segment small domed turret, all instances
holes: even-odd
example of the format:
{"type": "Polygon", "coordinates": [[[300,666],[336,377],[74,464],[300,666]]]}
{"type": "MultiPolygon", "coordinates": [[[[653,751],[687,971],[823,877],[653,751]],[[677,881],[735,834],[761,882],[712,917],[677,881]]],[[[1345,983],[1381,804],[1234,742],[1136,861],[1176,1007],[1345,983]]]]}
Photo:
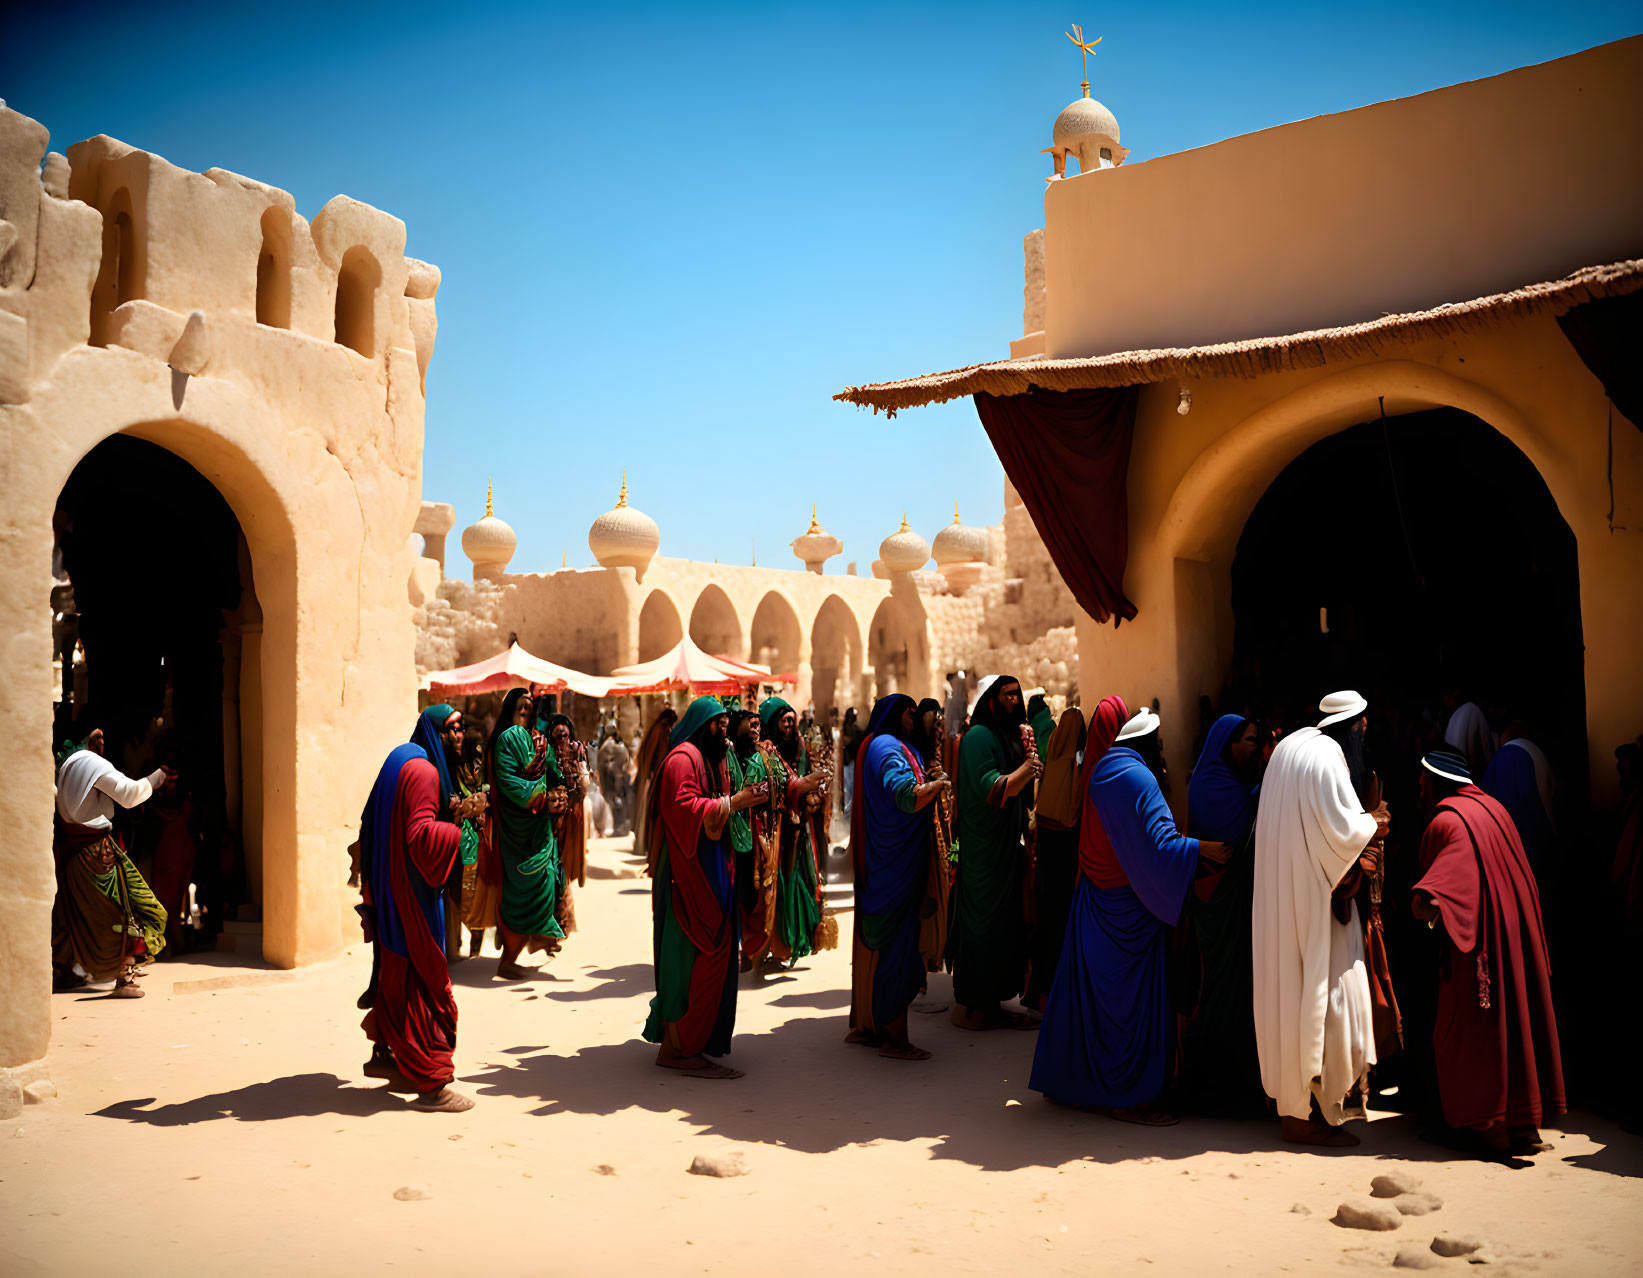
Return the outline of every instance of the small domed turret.
{"type": "Polygon", "coordinates": [[[843,551],[843,544],[839,539],[827,533],[820,525],[813,505],[812,519],[808,531],[790,543],[794,553],[805,565],[808,572],[822,574],[826,559],[843,551]]]}
{"type": "Polygon", "coordinates": [[[987,528],[962,525],[956,505],[953,523],[938,533],[932,546],[934,560],[953,594],[962,595],[982,578],[989,550],[989,534],[987,528]]]}
{"type": "Polygon", "coordinates": [[[659,526],[646,514],[628,506],[624,471],[619,497],[615,507],[596,519],[589,530],[588,544],[597,562],[604,568],[630,567],[635,570],[636,581],[642,582],[645,573],[660,544],[659,526]]]}
{"type": "Polygon", "coordinates": [[[473,564],[473,575],[475,579],[501,576],[516,550],[517,536],[509,524],[494,515],[492,484],[488,481],[485,515],[478,521],[464,529],[461,539],[462,550],[473,564]]]}
{"type": "Polygon", "coordinates": [[[900,530],[884,539],[880,547],[880,559],[891,574],[908,573],[921,569],[930,557],[930,545],[909,528],[905,510],[900,530]]]}
{"type": "Polygon", "coordinates": [[[1056,119],[1052,133],[1052,146],[1044,150],[1054,157],[1054,180],[1065,177],[1066,160],[1070,154],[1078,160],[1080,174],[1117,167],[1123,163],[1129,152],[1120,143],[1119,127],[1115,116],[1106,106],[1090,97],[1087,60],[1101,40],[1085,41],[1081,28],[1075,24],[1067,37],[1081,50],[1084,72],[1081,97],[1067,106],[1056,119]]]}

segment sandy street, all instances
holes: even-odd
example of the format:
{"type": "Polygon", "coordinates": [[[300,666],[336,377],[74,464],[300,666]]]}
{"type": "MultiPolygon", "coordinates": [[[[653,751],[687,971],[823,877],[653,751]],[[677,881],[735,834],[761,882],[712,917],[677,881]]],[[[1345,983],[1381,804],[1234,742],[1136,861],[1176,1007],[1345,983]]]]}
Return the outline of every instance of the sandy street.
{"type": "MultiPolygon", "coordinates": [[[[53,1078],[60,1095],[0,1127],[0,1272],[12,1278],[41,1274],[475,1274],[769,1272],[798,1274],[1257,1273],[1391,1269],[1397,1253],[1457,1271],[1468,1263],[1431,1254],[1435,1235],[1483,1239],[1487,1273],[1635,1274],[1643,1244],[1643,1142],[1578,1111],[1530,1169],[1447,1161],[1400,1117],[1377,1118],[1354,1155],[1301,1152],[1278,1144],[1276,1125],[1190,1120],[1156,1131],[1053,1108],[1026,1087],[1034,1037],[1009,1031],[967,1036],[934,1012],[915,1017],[915,1038],[937,1054],[929,1064],[896,1063],[842,1044],[849,972],[845,948],[742,992],[734,1063],[748,1072],[743,1082],[695,1081],[658,1071],[637,1034],[650,994],[648,886],[622,840],[597,843],[576,909],[582,930],[536,980],[511,986],[494,980],[494,952],[455,967],[461,1022],[457,1085],[480,1103],[466,1116],[420,1114],[359,1072],[367,1052],[354,1002],[368,975],[368,949],[292,974],[203,959],[158,965],[142,1002],[54,995],[53,1078]],[[1443,1205],[1383,1233],[1344,1228],[1330,1221],[1344,1199],[1369,1199],[1371,1178],[1396,1170],[1416,1177],[1443,1205]],[[749,1174],[725,1180],[686,1174],[695,1155],[740,1150],[749,1174]]],[[[933,977],[928,1004],[944,1006],[949,984],[933,977]]]]}

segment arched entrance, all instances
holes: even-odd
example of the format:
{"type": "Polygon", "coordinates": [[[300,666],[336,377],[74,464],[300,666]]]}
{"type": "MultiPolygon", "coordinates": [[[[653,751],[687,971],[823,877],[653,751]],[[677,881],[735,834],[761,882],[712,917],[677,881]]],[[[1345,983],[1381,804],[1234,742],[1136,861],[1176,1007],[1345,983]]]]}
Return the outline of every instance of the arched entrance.
{"type": "MultiPolygon", "coordinates": [[[[812,700],[819,716],[825,718],[835,704],[846,707],[855,704],[861,693],[859,686],[863,655],[858,623],[854,614],[838,595],[829,595],[818,610],[811,629],[812,700]]],[[[864,719],[867,707],[858,707],[864,719]]]]}
{"type": "Polygon", "coordinates": [[[1233,662],[1226,691],[1233,703],[1281,708],[1290,723],[1303,722],[1323,691],[1355,686],[1394,715],[1406,731],[1458,688],[1500,719],[1522,718],[1574,789],[1584,793],[1586,758],[1584,669],[1576,540],[1530,459],[1491,426],[1456,408],[1442,408],[1353,426],[1311,445],[1274,479],[1245,522],[1232,563],[1233,662]]]}
{"type": "Polygon", "coordinates": [[[876,677],[875,698],[897,692],[918,696],[913,675],[913,661],[920,648],[917,637],[904,619],[901,604],[893,596],[882,601],[875,613],[869,631],[868,656],[876,677]]]}
{"type": "Polygon", "coordinates": [[[661,590],[652,590],[641,607],[638,624],[638,661],[645,662],[663,656],[678,644],[683,635],[683,627],[678,609],[671,597],[661,590]]]}
{"type": "Polygon", "coordinates": [[[214,485],[180,457],[156,444],[122,434],[101,441],[76,464],[58,498],[54,514],[53,594],[54,645],[61,669],[54,715],[54,740],[81,740],[93,726],[104,730],[106,756],[129,775],[145,775],[163,761],[179,771],[180,790],[118,817],[125,845],[173,916],[167,944],[196,949],[227,929],[230,948],[260,958],[262,794],[260,613],[246,538],[231,507],[214,485]],[[189,927],[191,883],[199,928],[189,927]]]}
{"type": "Polygon", "coordinates": [[[768,665],[774,674],[796,672],[799,662],[802,633],[798,617],[791,603],[781,594],[771,590],[762,598],[754,612],[749,631],[749,660],[755,663],[768,665]]]}
{"type": "Polygon", "coordinates": [[[709,584],[698,597],[691,614],[689,632],[692,639],[704,652],[737,660],[744,658],[742,629],[733,604],[726,593],[717,584],[709,584]]]}

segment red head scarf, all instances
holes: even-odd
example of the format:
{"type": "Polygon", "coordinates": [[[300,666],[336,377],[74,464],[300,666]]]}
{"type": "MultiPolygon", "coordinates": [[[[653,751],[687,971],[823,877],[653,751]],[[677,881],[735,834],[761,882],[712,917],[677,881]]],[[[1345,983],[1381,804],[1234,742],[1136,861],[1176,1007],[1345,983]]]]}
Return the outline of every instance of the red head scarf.
{"type": "Polygon", "coordinates": [[[1079,778],[1080,792],[1085,799],[1080,817],[1079,857],[1081,872],[1089,876],[1092,866],[1111,858],[1110,846],[1093,804],[1088,801],[1089,780],[1095,766],[1112,746],[1119,732],[1131,716],[1124,699],[1115,695],[1102,700],[1095,711],[1086,740],[1085,754],[1079,778]]]}

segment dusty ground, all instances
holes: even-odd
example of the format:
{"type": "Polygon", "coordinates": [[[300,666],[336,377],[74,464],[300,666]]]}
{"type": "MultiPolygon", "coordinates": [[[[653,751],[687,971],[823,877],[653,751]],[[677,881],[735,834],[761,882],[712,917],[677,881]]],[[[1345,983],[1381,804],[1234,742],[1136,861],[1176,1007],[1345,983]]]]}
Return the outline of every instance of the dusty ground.
{"type": "MultiPolygon", "coordinates": [[[[142,1002],[58,994],[52,1060],[59,1097],[0,1127],[0,1274],[136,1273],[349,1274],[380,1272],[504,1275],[765,1270],[782,1273],[1254,1273],[1384,1269],[1407,1247],[1448,1269],[1427,1250],[1437,1233],[1485,1238],[1490,1273],[1636,1274],[1643,1249],[1643,1143],[1584,1113],[1570,1116],[1552,1151],[1524,1170],[1447,1160],[1398,1117],[1376,1119],[1350,1156],[1282,1148],[1268,1124],[1187,1120],[1172,1130],[1141,1129],[1051,1107],[1025,1087],[1034,1038],[1014,1031],[966,1036],[938,1014],[915,1016],[915,1035],[938,1055],[928,1064],[893,1063],[843,1044],[848,951],[824,954],[795,972],[743,990],[734,1062],[749,1075],[738,1083],[692,1081],[656,1070],[637,1034],[650,994],[648,888],[620,843],[597,847],[590,882],[577,900],[581,931],[536,981],[497,983],[491,956],[457,966],[461,1086],[480,1101],[466,1116],[418,1114],[358,1072],[366,1054],[354,1002],[369,969],[366,949],[301,973],[272,973],[201,960],[160,965],[142,1002]],[[1416,1175],[1444,1206],[1381,1234],[1331,1224],[1342,1199],[1367,1197],[1372,1177],[1396,1169],[1416,1175]],[[745,1154],[745,1179],[688,1176],[694,1155],[730,1148],[745,1154]]],[[[943,976],[932,980],[932,1004],[949,993],[943,976]]]]}

